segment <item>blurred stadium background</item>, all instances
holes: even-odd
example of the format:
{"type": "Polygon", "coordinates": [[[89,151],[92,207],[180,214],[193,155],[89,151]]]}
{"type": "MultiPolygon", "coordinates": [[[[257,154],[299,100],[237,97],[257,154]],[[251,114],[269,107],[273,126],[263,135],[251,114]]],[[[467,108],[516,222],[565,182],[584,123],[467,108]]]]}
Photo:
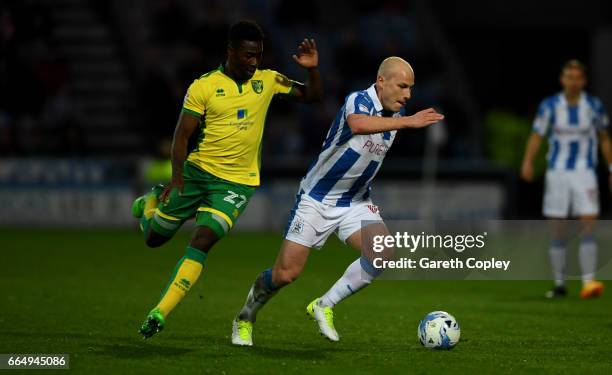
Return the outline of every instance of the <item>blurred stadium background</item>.
{"type": "MultiPolygon", "coordinates": [[[[443,1],[337,1],[331,9],[327,1],[316,0],[305,4],[289,0],[207,1],[185,0],[128,1],[47,0],[3,1],[0,8],[0,226],[135,226],[129,215],[129,202],[155,182],[165,180],[170,170],[167,160],[171,138],[185,90],[193,79],[219,65],[224,58],[228,25],[242,18],[257,20],[266,33],[263,66],[278,70],[299,81],[305,76],[290,58],[302,37],[315,37],[320,51],[320,66],[325,86],[325,100],[313,106],[278,101],[271,108],[264,140],[263,185],[240,221],[238,229],[276,231],[283,227],[300,177],[315,154],[345,94],[371,84],[378,64],[386,55],[402,55],[416,67],[416,85],[410,110],[433,106],[446,115],[445,123],[424,131],[404,131],[399,135],[374,186],[375,198],[386,218],[540,218],[542,184],[524,184],[517,178],[520,161],[534,112],[541,98],[559,90],[558,77],[560,66],[569,58],[579,58],[589,66],[590,91],[601,97],[609,111],[612,105],[612,4],[607,1],[479,1],[458,3],[443,1]]],[[[603,217],[610,217],[610,199],[602,183],[603,217]]],[[[600,167],[600,177],[605,179],[605,167],[600,167]]]]}

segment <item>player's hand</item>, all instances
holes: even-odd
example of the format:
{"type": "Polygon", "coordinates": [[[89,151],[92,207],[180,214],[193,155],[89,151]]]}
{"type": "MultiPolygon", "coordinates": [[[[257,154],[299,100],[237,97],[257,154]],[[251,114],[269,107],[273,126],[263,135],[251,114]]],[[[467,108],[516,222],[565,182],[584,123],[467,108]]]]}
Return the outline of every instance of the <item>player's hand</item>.
{"type": "Polygon", "coordinates": [[[521,178],[525,181],[529,182],[533,182],[534,178],[534,169],[532,164],[530,163],[523,163],[521,169],[521,178]]]}
{"type": "Polygon", "coordinates": [[[298,47],[298,51],[297,55],[292,56],[295,62],[304,68],[309,69],[316,68],[318,65],[318,53],[314,39],[304,39],[298,47]]]}
{"type": "Polygon", "coordinates": [[[428,108],[428,109],[420,111],[415,114],[411,116],[406,116],[407,122],[407,126],[410,128],[420,128],[428,126],[438,122],[444,119],[444,115],[438,113],[432,108],[428,108]]]}
{"type": "Polygon", "coordinates": [[[181,194],[182,194],[184,186],[184,182],[182,177],[174,179],[170,182],[170,183],[159,196],[159,201],[161,202],[165,202],[168,198],[173,189],[178,189],[180,195],[181,194]]]}

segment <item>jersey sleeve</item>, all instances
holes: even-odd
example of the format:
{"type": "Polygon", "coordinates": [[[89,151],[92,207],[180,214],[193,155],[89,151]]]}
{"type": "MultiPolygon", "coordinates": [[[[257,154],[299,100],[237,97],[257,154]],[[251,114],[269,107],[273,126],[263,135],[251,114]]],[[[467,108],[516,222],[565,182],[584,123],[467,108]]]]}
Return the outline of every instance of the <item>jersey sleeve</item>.
{"type": "Polygon", "coordinates": [[[541,102],[538,111],[533,123],[533,131],[537,133],[542,136],[545,136],[551,124],[552,112],[551,114],[552,109],[551,108],[546,100],[541,102]]]}
{"type": "Polygon", "coordinates": [[[195,80],[189,87],[186,94],[184,99],[182,111],[193,115],[197,117],[201,117],[204,113],[206,109],[206,97],[204,83],[200,80],[195,80]]]}
{"type": "Polygon", "coordinates": [[[346,116],[353,114],[360,114],[371,115],[374,108],[374,104],[365,93],[361,92],[356,92],[349,95],[346,100],[345,105],[345,110],[346,116]]]}
{"type": "Polygon", "coordinates": [[[280,73],[275,71],[271,71],[273,78],[273,89],[274,95],[278,94],[285,95],[290,94],[293,87],[296,82],[290,79],[284,75],[280,73]]]}
{"type": "Polygon", "coordinates": [[[593,105],[595,113],[594,120],[595,123],[597,128],[602,129],[607,129],[609,126],[609,118],[600,100],[599,99],[595,99],[593,105]]]}

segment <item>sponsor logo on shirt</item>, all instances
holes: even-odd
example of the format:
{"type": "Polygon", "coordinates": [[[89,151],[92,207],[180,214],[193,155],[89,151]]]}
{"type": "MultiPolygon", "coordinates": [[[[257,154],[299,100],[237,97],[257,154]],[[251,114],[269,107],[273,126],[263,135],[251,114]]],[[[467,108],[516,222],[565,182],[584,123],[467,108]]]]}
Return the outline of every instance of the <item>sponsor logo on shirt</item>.
{"type": "Polygon", "coordinates": [[[389,148],[389,147],[384,144],[375,143],[368,139],[364,144],[362,148],[368,150],[368,153],[369,152],[378,156],[383,155],[385,155],[389,148]]]}
{"type": "Polygon", "coordinates": [[[247,109],[238,109],[237,112],[236,116],[239,121],[231,121],[230,124],[231,126],[235,126],[240,130],[246,130],[255,122],[251,121],[247,121],[246,119],[248,115],[248,113],[247,109]]]}

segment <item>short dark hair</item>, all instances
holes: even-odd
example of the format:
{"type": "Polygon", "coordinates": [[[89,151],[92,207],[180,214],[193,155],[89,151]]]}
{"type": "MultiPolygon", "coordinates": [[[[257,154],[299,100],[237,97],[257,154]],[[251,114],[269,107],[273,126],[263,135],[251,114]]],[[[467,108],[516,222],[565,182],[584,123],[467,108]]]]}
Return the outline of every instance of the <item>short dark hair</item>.
{"type": "Polygon", "coordinates": [[[252,21],[243,20],[236,23],[231,26],[228,39],[229,41],[229,46],[235,48],[239,46],[242,41],[250,41],[261,42],[264,38],[264,34],[262,30],[259,25],[252,21]]]}
{"type": "Polygon", "coordinates": [[[561,71],[562,73],[567,69],[578,69],[582,71],[582,72],[586,77],[587,71],[587,69],[585,64],[580,61],[576,59],[572,59],[567,61],[563,64],[561,71]]]}

